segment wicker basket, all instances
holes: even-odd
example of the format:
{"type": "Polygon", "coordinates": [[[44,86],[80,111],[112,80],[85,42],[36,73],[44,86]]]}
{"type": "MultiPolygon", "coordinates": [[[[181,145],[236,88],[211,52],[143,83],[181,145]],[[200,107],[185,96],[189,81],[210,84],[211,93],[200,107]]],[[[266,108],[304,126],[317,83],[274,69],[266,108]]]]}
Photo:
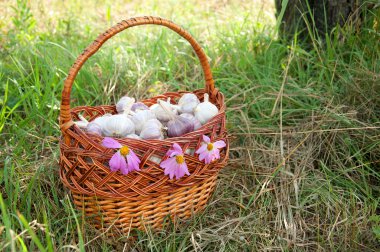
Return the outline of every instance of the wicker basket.
{"type": "MultiPolygon", "coordinates": [[[[156,17],[136,17],[119,23],[102,34],[79,56],[70,70],[65,82],[62,97],[60,115],[60,125],[62,133],[60,163],[60,176],[63,183],[71,192],[76,207],[83,211],[88,219],[97,229],[114,228],[127,234],[132,228],[144,229],[146,225],[156,228],[160,228],[166,218],[177,219],[173,217],[185,219],[204,208],[215,186],[219,170],[225,166],[228,156],[229,147],[225,124],[225,107],[223,94],[215,88],[209,64],[205,54],[199,45],[190,34],[177,25],[167,20],[156,17]],[[140,170],[124,175],[119,172],[111,172],[108,166],[108,161],[115,152],[100,145],[103,137],[82,131],[73,122],[81,114],[90,121],[106,113],[116,113],[115,106],[83,106],[70,109],[70,93],[76,75],[88,58],[94,54],[109,38],[130,27],[151,24],[165,26],[176,32],[190,43],[199,59],[204,73],[205,83],[205,89],[192,91],[201,101],[206,91],[210,96],[210,100],[219,108],[219,113],[206,124],[197,130],[179,137],[162,140],[150,140],[118,139],[119,142],[130,147],[141,158],[140,170]],[[185,159],[191,175],[177,180],[165,176],[158,160],[165,158],[166,153],[173,143],[178,143],[185,152],[185,159]],[[198,149],[202,143],[202,135],[208,135],[212,141],[223,140],[228,144],[221,152],[221,158],[207,165],[200,161],[197,154],[188,155],[189,151],[198,149]]],[[[149,106],[157,102],[157,99],[165,99],[169,96],[174,104],[185,91],[167,93],[142,101],[149,106]]]]}

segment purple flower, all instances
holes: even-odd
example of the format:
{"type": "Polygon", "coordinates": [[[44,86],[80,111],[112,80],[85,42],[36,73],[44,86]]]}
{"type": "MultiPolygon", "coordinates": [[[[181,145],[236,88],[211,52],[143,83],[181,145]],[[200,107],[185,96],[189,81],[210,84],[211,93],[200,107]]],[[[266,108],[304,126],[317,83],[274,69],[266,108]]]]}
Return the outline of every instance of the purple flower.
{"type": "Polygon", "coordinates": [[[129,147],[121,145],[120,143],[112,138],[108,137],[105,137],[102,142],[102,145],[108,148],[117,149],[119,149],[112,157],[109,161],[109,164],[110,170],[114,172],[119,170],[125,175],[135,170],[140,172],[139,165],[141,161],[140,160],[136,155],[129,147]]]}
{"type": "Polygon", "coordinates": [[[166,154],[169,158],[161,162],[160,165],[161,168],[165,169],[164,172],[165,175],[169,175],[170,179],[173,179],[174,176],[178,179],[182,177],[186,174],[186,175],[190,175],[187,165],[186,165],[183,152],[180,146],[176,143],[174,143],[172,147],[166,154]]]}
{"type": "Polygon", "coordinates": [[[203,159],[206,164],[210,164],[213,161],[220,158],[220,149],[226,146],[226,144],[224,141],[220,140],[213,143],[211,143],[209,136],[203,135],[203,139],[205,143],[203,143],[201,147],[195,152],[200,155],[199,156],[199,160],[202,161],[203,159]]]}

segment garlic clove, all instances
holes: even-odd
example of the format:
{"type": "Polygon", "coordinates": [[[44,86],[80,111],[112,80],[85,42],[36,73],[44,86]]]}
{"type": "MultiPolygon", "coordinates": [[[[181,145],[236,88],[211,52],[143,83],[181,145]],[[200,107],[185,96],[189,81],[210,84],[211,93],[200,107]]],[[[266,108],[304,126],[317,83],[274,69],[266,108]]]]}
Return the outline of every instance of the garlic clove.
{"type": "Polygon", "coordinates": [[[195,118],[196,117],[199,121],[202,125],[203,125],[209,121],[212,118],[218,114],[218,109],[215,105],[210,102],[209,101],[209,96],[206,92],[204,95],[204,100],[202,103],[198,104],[194,111],[195,118]]]}
{"type": "Polygon", "coordinates": [[[135,131],[135,127],[133,123],[129,118],[122,114],[116,114],[118,115],[113,115],[109,117],[102,128],[102,132],[105,136],[114,137],[124,137],[129,134],[133,134],[135,131]]]}
{"type": "Polygon", "coordinates": [[[199,121],[193,114],[187,113],[183,113],[179,116],[189,119],[192,122],[194,126],[194,130],[195,130],[199,129],[202,125],[199,121]]]}
{"type": "Polygon", "coordinates": [[[130,97],[126,96],[124,96],[117,102],[116,107],[116,109],[119,114],[125,113],[128,114],[130,109],[135,102],[135,98],[130,97]],[[128,111],[125,111],[126,110],[128,111]]]}
{"type": "Polygon", "coordinates": [[[195,109],[200,102],[198,98],[195,94],[191,93],[186,93],[179,99],[178,103],[181,113],[193,113],[195,109]]]}

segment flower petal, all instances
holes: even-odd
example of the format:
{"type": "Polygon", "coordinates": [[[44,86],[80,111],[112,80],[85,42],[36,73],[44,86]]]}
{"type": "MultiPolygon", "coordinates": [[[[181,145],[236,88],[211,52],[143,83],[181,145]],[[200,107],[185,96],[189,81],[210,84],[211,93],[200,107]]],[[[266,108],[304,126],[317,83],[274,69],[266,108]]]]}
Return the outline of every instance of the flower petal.
{"type": "Polygon", "coordinates": [[[131,156],[135,161],[136,159],[136,161],[139,165],[141,162],[141,161],[137,155],[130,149],[130,151],[128,155],[131,156]]]}
{"type": "Polygon", "coordinates": [[[137,160],[131,155],[127,155],[128,169],[129,172],[136,171],[134,170],[139,171],[140,171],[139,165],[138,160],[139,162],[138,158],[137,160]]]}
{"type": "Polygon", "coordinates": [[[213,161],[212,156],[212,155],[209,151],[205,157],[205,163],[207,164],[209,164],[213,161]]]}
{"type": "Polygon", "coordinates": [[[203,144],[195,153],[200,154],[205,151],[206,151],[207,147],[207,144],[203,144]]]}
{"type": "Polygon", "coordinates": [[[220,141],[216,141],[214,144],[215,147],[218,148],[222,148],[226,146],[226,143],[222,140],[218,140],[220,141]]]}
{"type": "Polygon", "coordinates": [[[112,156],[112,157],[109,162],[110,169],[114,172],[120,170],[126,170],[127,166],[127,164],[125,158],[121,155],[119,151],[112,156]]]}
{"type": "Polygon", "coordinates": [[[109,137],[105,137],[102,142],[102,145],[108,148],[113,148],[113,149],[117,148],[121,148],[122,146],[119,142],[114,139],[109,137]]]}
{"type": "Polygon", "coordinates": [[[187,164],[185,163],[186,162],[182,163],[178,169],[179,172],[178,173],[180,176],[175,177],[178,179],[182,177],[186,174],[186,175],[190,175],[189,171],[188,170],[187,164]]]}
{"type": "Polygon", "coordinates": [[[171,157],[173,158],[169,158],[164,161],[163,160],[160,164],[160,167],[165,169],[164,172],[165,175],[169,175],[169,178],[172,179],[173,179],[174,175],[176,174],[176,170],[179,169],[179,166],[177,162],[175,157],[171,157]]]}
{"type": "Polygon", "coordinates": [[[215,160],[220,158],[220,153],[219,149],[214,149],[213,154],[212,152],[213,160],[215,160]]]}
{"type": "Polygon", "coordinates": [[[167,156],[172,157],[176,155],[182,155],[183,153],[183,152],[180,146],[176,143],[175,142],[170,150],[169,148],[169,150],[166,154],[167,156]]]}
{"type": "Polygon", "coordinates": [[[201,161],[204,160],[207,155],[208,155],[208,151],[204,151],[206,152],[202,152],[199,156],[199,160],[201,161]]]}
{"type": "Polygon", "coordinates": [[[173,158],[169,158],[165,160],[160,163],[160,167],[164,169],[172,167],[176,165],[176,161],[174,157],[173,158]]]}
{"type": "Polygon", "coordinates": [[[207,143],[211,143],[209,142],[211,141],[209,137],[205,135],[203,135],[203,141],[207,143]]]}

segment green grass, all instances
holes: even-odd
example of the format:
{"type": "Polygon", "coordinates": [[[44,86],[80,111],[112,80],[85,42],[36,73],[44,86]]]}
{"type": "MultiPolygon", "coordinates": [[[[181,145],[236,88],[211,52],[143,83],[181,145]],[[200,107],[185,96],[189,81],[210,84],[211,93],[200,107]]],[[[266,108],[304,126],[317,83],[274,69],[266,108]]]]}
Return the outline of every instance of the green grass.
{"type": "MultiPolygon", "coordinates": [[[[19,251],[113,250],[156,251],[192,251],[319,250],[375,251],[379,249],[380,211],[380,43],[380,10],[368,11],[361,31],[349,26],[338,28],[327,36],[325,45],[316,37],[309,46],[305,46],[296,39],[287,43],[277,40],[272,4],[266,1],[230,1],[226,2],[172,1],[168,4],[150,0],[143,5],[136,1],[125,3],[121,1],[52,1],[18,1],[0,2],[0,42],[0,129],[1,135],[0,166],[0,250],[19,251]],[[222,170],[216,190],[205,211],[180,225],[169,225],[160,232],[138,232],[137,238],[123,237],[111,240],[97,233],[85,224],[81,213],[74,209],[68,193],[59,180],[58,112],[63,81],[76,57],[100,33],[123,18],[135,16],[141,14],[159,15],[171,19],[189,30],[202,45],[210,58],[216,84],[227,97],[228,129],[233,138],[229,165],[222,170]]],[[[186,42],[171,31],[156,27],[137,27],[115,37],[87,62],[76,79],[72,92],[72,106],[110,104],[126,92],[141,98],[176,89],[193,89],[203,85],[200,65],[186,42]]]]}

